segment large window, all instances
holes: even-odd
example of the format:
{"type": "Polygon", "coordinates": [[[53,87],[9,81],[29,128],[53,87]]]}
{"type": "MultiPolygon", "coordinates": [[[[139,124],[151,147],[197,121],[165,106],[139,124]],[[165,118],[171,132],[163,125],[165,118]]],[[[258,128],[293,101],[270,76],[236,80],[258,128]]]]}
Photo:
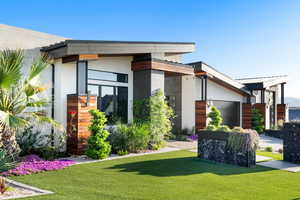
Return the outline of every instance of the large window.
{"type": "Polygon", "coordinates": [[[97,102],[98,102],[97,108],[106,114],[108,120],[108,124],[114,124],[118,121],[122,122],[127,123],[128,109],[128,88],[126,87],[113,86],[97,85],[88,85],[88,90],[93,94],[98,96],[97,102]]]}
{"type": "Polygon", "coordinates": [[[110,81],[117,82],[128,83],[128,75],[126,74],[110,72],[102,71],[91,69],[89,69],[88,72],[88,79],[93,80],[97,80],[110,81]]]}

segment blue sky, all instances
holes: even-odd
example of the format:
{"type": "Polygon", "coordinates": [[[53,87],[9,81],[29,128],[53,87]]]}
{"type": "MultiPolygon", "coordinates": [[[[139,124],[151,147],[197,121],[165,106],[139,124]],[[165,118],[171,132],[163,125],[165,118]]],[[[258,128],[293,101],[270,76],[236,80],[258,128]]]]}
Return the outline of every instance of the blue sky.
{"type": "Polygon", "coordinates": [[[197,52],[184,56],[184,62],[202,60],[234,78],[257,76],[263,76],[289,74],[289,82],[287,86],[287,96],[300,97],[300,46],[300,1],[296,0],[223,0],[190,0],[178,1],[174,0],[126,1],[75,0],[71,1],[65,0],[28,0],[24,1],[14,0],[1,1],[0,23],[21,27],[77,39],[122,40],[165,41],[187,41],[196,42],[197,52]]]}

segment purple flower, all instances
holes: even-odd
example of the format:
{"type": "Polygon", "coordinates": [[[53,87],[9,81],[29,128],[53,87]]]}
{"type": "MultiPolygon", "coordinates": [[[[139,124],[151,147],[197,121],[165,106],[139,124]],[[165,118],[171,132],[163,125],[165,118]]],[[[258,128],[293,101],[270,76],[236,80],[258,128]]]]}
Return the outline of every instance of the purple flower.
{"type": "Polygon", "coordinates": [[[1,175],[6,176],[16,176],[34,174],[32,173],[37,173],[45,171],[57,170],[65,168],[71,165],[75,164],[75,161],[69,160],[61,160],[47,161],[40,158],[39,156],[35,155],[29,155],[24,158],[22,162],[20,162],[16,168],[5,172],[2,172],[1,175]]]}
{"type": "Polygon", "coordinates": [[[195,134],[188,137],[188,138],[194,141],[198,140],[198,135],[195,134]]]}

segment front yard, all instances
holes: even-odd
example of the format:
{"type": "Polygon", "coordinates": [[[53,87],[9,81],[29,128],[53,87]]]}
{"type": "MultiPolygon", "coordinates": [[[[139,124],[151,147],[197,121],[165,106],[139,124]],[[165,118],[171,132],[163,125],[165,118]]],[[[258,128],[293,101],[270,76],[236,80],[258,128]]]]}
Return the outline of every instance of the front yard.
{"type": "Polygon", "coordinates": [[[294,173],[257,166],[253,168],[245,168],[222,164],[216,164],[211,162],[201,161],[196,157],[196,153],[185,151],[176,151],[172,152],[134,157],[100,162],[91,164],[84,164],[72,166],[66,169],[25,176],[15,177],[12,179],[55,192],[55,194],[36,197],[27,199],[69,200],[84,199],[95,200],[101,199],[110,200],[114,199],[119,200],[123,199],[138,200],[146,199],[157,200],[171,200],[228,199],[232,200],[237,199],[281,199],[300,199],[300,173],[294,173]]]}

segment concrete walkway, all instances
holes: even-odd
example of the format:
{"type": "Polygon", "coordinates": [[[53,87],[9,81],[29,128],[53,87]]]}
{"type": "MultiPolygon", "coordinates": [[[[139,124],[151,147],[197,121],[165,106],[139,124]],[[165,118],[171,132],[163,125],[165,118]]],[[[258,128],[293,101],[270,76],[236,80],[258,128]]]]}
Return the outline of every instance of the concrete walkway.
{"type": "Polygon", "coordinates": [[[263,135],[260,135],[259,147],[262,149],[265,149],[267,147],[272,147],[272,148],[274,152],[278,152],[279,149],[283,149],[283,140],[276,138],[263,135]]]}
{"type": "Polygon", "coordinates": [[[278,160],[271,160],[273,161],[260,162],[256,164],[262,166],[276,169],[283,170],[291,172],[299,172],[300,170],[300,165],[291,163],[289,162],[278,160]]]}

